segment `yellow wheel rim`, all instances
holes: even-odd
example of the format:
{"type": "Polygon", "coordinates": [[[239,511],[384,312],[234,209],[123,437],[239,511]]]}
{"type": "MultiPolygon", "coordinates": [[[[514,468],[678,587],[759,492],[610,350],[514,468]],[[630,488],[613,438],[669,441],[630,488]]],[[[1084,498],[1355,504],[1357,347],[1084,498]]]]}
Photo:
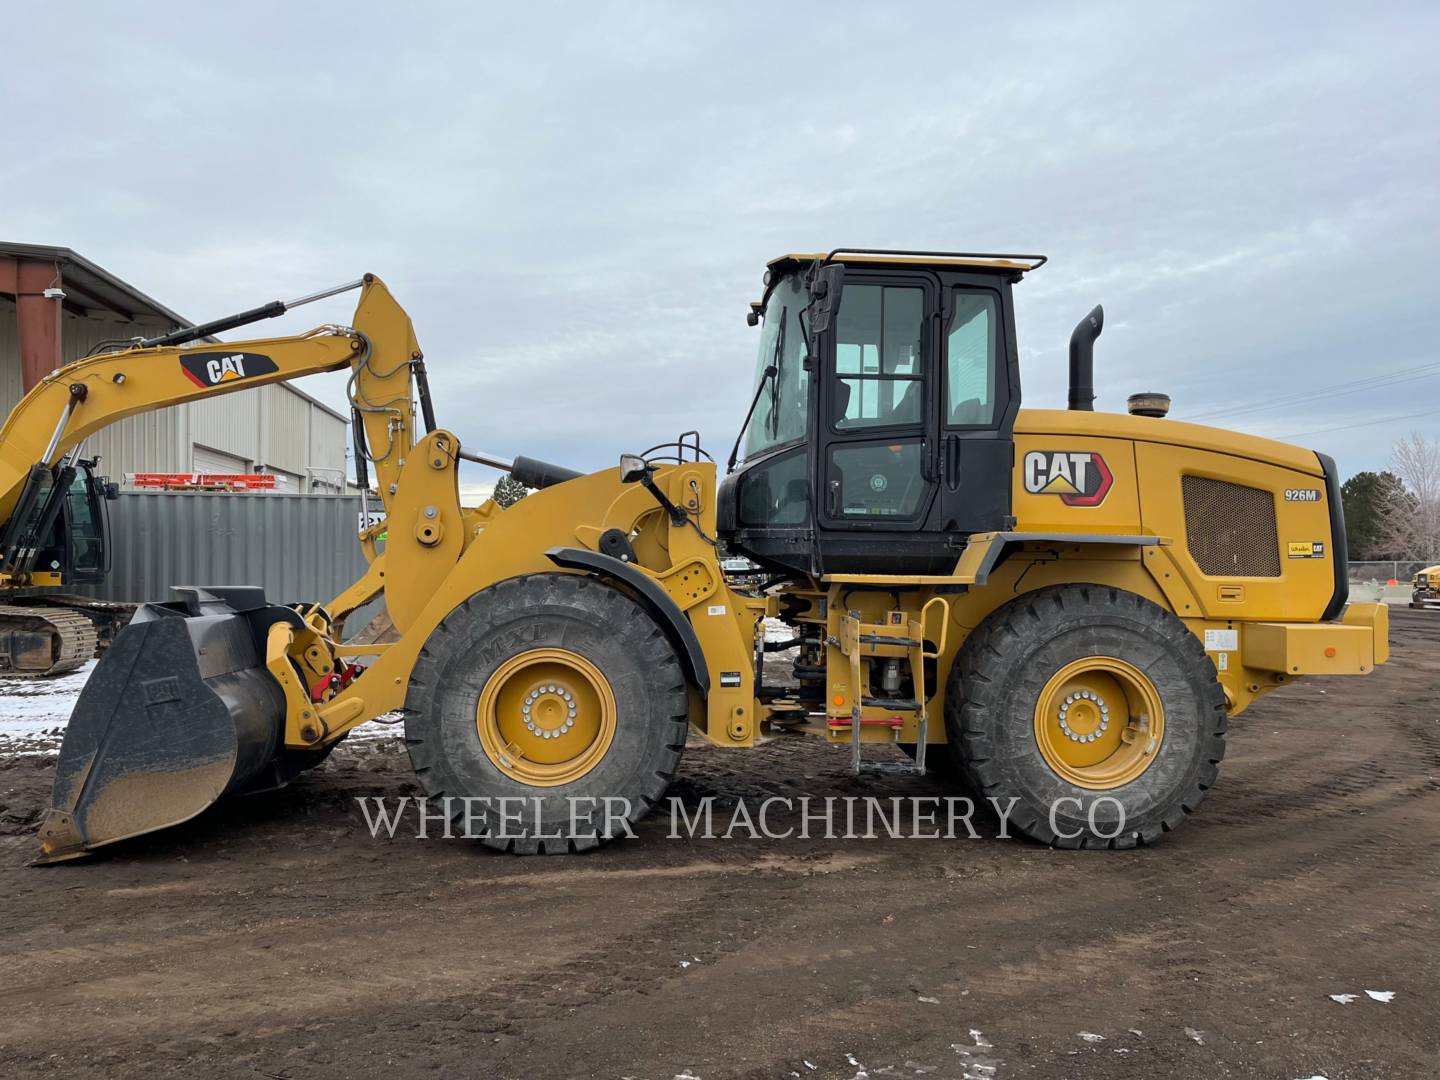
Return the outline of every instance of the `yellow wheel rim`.
{"type": "Polygon", "coordinates": [[[1034,712],[1034,731],[1038,747],[1046,763],[1057,775],[1077,786],[1093,790],[1112,789],[1131,782],[1144,773],[1156,758],[1164,736],[1164,714],[1159,695],[1150,679],[1136,667],[1116,658],[1096,656],[1073,661],[1054,673],[1041,692],[1034,712]]]}
{"type": "Polygon", "coordinates": [[[507,659],[486,681],[477,706],[477,729],[484,752],[503,773],[522,784],[544,787],[566,784],[585,776],[603,757],[613,741],[616,729],[616,704],[610,685],[597,667],[584,657],[563,648],[530,650],[507,659]]]}

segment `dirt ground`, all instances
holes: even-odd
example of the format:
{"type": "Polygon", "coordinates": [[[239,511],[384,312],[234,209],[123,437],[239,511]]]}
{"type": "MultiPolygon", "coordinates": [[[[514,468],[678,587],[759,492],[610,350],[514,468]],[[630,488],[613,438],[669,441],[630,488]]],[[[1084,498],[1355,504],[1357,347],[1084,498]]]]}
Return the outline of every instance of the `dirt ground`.
{"type": "MultiPolygon", "coordinates": [[[[9,754],[0,767],[0,1075],[397,1076],[719,1078],[1292,1077],[1422,1077],[1440,1074],[1440,859],[1440,614],[1394,609],[1392,662],[1372,678],[1306,681],[1274,694],[1235,722],[1219,784],[1187,826],[1156,847],[1133,852],[1057,853],[1017,840],[668,840],[669,818],[647,821],[639,837],[585,856],[516,859],[459,840],[371,839],[354,798],[413,792],[407,761],[395,738],[343,745],[327,764],[285,791],[221,805],[187,826],[120,846],[102,857],[46,869],[29,868],[35,819],[48,796],[53,754],[9,754]]],[[[685,798],[942,793],[934,780],[851,778],[844,752],[788,736],[750,753],[691,748],[674,792],[685,798]]]]}

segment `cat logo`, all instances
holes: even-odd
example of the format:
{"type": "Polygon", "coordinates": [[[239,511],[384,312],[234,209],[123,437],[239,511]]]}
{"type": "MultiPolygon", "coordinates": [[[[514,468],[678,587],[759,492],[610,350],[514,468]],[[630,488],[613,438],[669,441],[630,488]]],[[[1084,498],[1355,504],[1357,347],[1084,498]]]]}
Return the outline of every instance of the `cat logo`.
{"type": "Polygon", "coordinates": [[[279,368],[269,357],[261,354],[241,352],[188,352],[180,357],[183,374],[195,385],[202,388],[214,387],[224,382],[249,379],[257,376],[276,372],[279,368]]]}
{"type": "Polygon", "coordinates": [[[1067,506],[1094,507],[1102,503],[1113,484],[1113,475],[1100,454],[1093,452],[1031,451],[1026,453],[1023,463],[1024,488],[1030,494],[1056,494],[1067,506]]]}

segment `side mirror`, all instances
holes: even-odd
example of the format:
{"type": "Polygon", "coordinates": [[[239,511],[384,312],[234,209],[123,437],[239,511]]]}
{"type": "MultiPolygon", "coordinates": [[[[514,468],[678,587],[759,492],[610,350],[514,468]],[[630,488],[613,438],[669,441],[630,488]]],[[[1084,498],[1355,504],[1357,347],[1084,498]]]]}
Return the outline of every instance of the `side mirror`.
{"type": "Polygon", "coordinates": [[[620,479],[622,483],[627,484],[641,481],[648,475],[649,467],[644,458],[634,454],[621,454],[619,463],[620,479]]]}
{"type": "Polygon", "coordinates": [[[812,334],[822,333],[830,329],[835,312],[839,309],[843,288],[845,266],[839,263],[829,263],[819,269],[810,285],[809,328],[812,334]]]}
{"type": "Polygon", "coordinates": [[[111,481],[106,481],[103,485],[103,491],[105,500],[110,501],[118,500],[120,496],[120,487],[119,483],[111,481]]]}

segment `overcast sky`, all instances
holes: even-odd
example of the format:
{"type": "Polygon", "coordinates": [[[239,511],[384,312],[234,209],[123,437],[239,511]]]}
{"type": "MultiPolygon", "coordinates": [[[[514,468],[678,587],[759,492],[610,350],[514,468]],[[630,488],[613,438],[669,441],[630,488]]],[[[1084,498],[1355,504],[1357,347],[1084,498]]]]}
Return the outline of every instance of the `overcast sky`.
{"type": "MultiPolygon", "coordinates": [[[[143,4],[87,13],[73,5],[27,5],[6,11],[0,167],[0,239],[70,246],[196,321],[377,272],[414,315],[442,421],[469,446],[592,468],[697,426],[717,457],[728,449],[748,400],[758,334],[742,318],[772,255],[844,245],[1045,252],[1052,262],[1016,289],[1025,402],[1063,406],[1067,334],[1093,303],[1104,302],[1108,323],[1097,349],[1098,408],[1119,409],[1134,390],[1169,391],[1175,414],[1293,440],[1334,453],[1346,473],[1384,465],[1393,440],[1409,429],[1440,436],[1440,293],[1434,264],[1440,245],[1440,4],[1366,5],[1013,5],[873,4],[371,4],[143,4]]],[[[347,297],[268,323],[264,335],[349,319],[347,297]]],[[[343,406],[339,377],[318,377],[304,388],[343,406]]],[[[477,467],[466,486],[494,478],[477,467]]]]}

